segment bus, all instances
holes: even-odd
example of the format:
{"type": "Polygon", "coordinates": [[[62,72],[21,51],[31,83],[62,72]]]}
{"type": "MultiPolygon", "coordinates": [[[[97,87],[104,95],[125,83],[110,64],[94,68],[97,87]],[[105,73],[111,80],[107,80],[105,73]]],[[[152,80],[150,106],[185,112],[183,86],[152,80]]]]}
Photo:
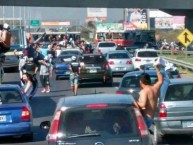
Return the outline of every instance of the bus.
{"type": "Polygon", "coordinates": [[[117,45],[125,47],[129,47],[130,46],[136,42],[152,42],[154,43],[156,41],[155,36],[155,31],[153,30],[128,30],[126,31],[121,31],[101,32],[97,32],[96,35],[95,40],[95,44],[96,44],[101,41],[114,41],[117,45]]]}
{"type": "Polygon", "coordinates": [[[11,43],[10,50],[6,53],[5,54],[6,58],[5,56],[5,62],[3,63],[3,67],[6,68],[14,68],[18,67],[19,61],[17,57],[17,56],[14,55],[14,50],[17,50],[19,53],[19,51],[24,52],[24,51],[27,47],[28,43],[27,45],[27,38],[26,33],[23,29],[17,28],[13,29],[10,29],[11,35],[11,43]]]}

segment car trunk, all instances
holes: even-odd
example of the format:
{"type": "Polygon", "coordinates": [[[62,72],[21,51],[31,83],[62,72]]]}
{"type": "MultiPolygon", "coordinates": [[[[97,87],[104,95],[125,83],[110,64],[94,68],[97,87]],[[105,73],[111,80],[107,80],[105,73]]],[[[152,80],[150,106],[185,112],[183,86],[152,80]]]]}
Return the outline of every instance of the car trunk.
{"type": "Polygon", "coordinates": [[[10,123],[17,123],[21,122],[22,107],[25,105],[23,103],[19,103],[17,104],[4,104],[0,105],[0,125],[6,124],[8,123],[12,124],[10,123]]]}
{"type": "MultiPolygon", "coordinates": [[[[189,128],[189,127],[193,128],[193,90],[193,84],[182,84],[178,85],[175,85],[169,86],[169,88],[166,94],[165,101],[163,104],[165,105],[167,112],[167,118],[165,118],[169,121],[178,121],[177,123],[183,128],[189,128]]],[[[171,124],[170,125],[168,121],[168,125],[170,126],[174,126],[175,124],[171,122],[171,124]]]]}
{"type": "Polygon", "coordinates": [[[130,144],[135,145],[142,145],[141,139],[136,137],[128,137],[124,136],[126,137],[116,138],[118,137],[110,138],[106,138],[96,137],[82,138],[70,140],[70,139],[66,141],[65,140],[65,144],[66,144],[70,143],[68,144],[84,145],[104,145],[102,144],[107,145],[121,145],[119,144],[128,145],[130,144]]]}

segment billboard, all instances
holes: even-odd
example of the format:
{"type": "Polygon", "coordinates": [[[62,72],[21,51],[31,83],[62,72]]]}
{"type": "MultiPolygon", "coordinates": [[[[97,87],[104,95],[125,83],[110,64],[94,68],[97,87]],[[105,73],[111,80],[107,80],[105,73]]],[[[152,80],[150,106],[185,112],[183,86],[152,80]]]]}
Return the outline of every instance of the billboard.
{"type": "Polygon", "coordinates": [[[142,9],[136,8],[130,9],[132,8],[128,8],[124,10],[124,15],[125,13],[124,20],[125,18],[124,23],[124,29],[127,30],[145,29],[149,28],[148,27],[147,11],[147,9],[142,9]]]}
{"type": "Polygon", "coordinates": [[[96,21],[101,21],[106,20],[107,14],[107,8],[87,8],[87,19],[92,20],[98,22],[96,21]]]}
{"type": "Polygon", "coordinates": [[[116,32],[123,31],[124,30],[123,25],[122,23],[96,23],[97,32],[116,32]]]}
{"type": "Polygon", "coordinates": [[[61,22],[55,21],[51,21],[49,22],[42,22],[41,25],[44,26],[70,26],[70,22],[69,21],[61,22]]]}

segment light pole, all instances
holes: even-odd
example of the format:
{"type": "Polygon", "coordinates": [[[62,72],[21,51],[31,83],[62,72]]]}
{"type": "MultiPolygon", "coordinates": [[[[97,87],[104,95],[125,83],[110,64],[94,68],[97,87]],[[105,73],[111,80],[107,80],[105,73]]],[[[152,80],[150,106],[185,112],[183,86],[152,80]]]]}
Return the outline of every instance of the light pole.
{"type": "Polygon", "coordinates": [[[14,16],[15,18],[14,11],[14,5],[13,8],[13,29],[14,27],[14,18],[15,20],[14,16]]]}

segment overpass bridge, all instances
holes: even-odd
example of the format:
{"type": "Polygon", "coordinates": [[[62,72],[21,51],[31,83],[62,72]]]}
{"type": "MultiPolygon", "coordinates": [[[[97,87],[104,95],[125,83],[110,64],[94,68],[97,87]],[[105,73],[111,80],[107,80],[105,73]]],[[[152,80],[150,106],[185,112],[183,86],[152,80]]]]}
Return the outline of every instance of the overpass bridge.
{"type": "Polygon", "coordinates": [[[0,0],[0,6],[21,6],[42,7],[92,7],[113,8],[141,8],[158,9],[162,10],[170,14],[175,15],[181,15],[186,16],[185,21],[185,27],[189,29],[189,30],[193,32],[193,1],[191,0],[0,0]]]}

